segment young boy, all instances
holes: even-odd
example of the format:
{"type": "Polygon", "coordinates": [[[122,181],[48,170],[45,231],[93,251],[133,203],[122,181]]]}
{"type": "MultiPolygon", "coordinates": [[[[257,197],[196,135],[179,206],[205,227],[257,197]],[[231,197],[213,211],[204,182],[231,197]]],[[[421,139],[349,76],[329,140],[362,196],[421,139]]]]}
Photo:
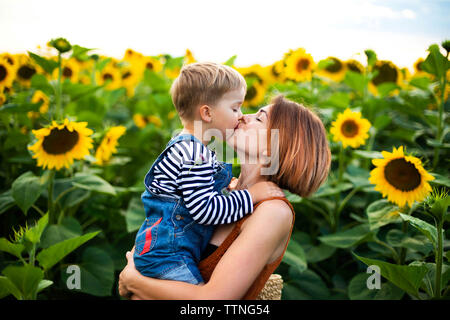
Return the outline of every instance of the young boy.
{"type": "Polygon", "coordinates": [[[171,140],[156,160],[145,177],[144,182],[146,189],[142,195],[146,218],[137,234],[135,243],[134,260],[137,270],[143,275],[155,278],[177,280],[200,285],[204,281],[197,267],[202,252],[208,243],[216,225],[235,222],[253,211],[253,204],[272,196],[283,196],[274,192],[269,182],[260,182],[245,190],[232,191],[227,195],[222,194],[222,190],[226,189],[232,178],[231,164],[217,161],[215,153],[206,147],[208,130],[214,130],[215,135],[227,140],[237,127],[242,114],[240,109],[246,93],[245,79],[237,71],[230,67],[213,63],[195,63],[183,67],[171,88],[172,99],[184,127],[182,132],[171,140]]]}

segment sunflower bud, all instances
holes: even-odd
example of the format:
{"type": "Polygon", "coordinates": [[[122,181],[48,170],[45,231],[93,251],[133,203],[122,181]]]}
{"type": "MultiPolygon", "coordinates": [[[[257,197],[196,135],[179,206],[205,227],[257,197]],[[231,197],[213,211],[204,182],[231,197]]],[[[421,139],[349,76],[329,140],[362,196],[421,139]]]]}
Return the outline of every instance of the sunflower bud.
{"type": "Polygon", "coordinates": [[[449,54],[450,50],[450,40],[445,40],[445,41],[441,43],[443,44],[441,44],[443,48],[447,51],[447,54],[449,54]]]}
{"type": "Polygon", "coordinates": [[[70,43],[64,38],[59,38],[55,39],[52,39],[49,44],[51,45],[49,46],[56,48],[60,53],[64,53],[70,51],[72,47],[70,43]]]}
{"type": "Polygon", "coordinates": [[[425,200],[423,204],[425,210],[436,218],[440,221],[444,219],[448,216],[448,207],[450,204],[450,198],[447,191],[443,190],[434,189],[431,193],[425,200]]]}

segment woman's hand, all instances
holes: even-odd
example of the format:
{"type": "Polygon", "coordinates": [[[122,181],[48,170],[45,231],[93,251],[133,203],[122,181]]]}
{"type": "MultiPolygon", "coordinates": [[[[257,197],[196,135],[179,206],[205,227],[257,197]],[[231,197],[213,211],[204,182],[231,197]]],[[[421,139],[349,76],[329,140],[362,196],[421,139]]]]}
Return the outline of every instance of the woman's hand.
{"type": "Polygon", "coordinates": [[[126,255],[127,260],[127,264],[120,274],[119,277],[119,293],[122,297],[133,300],[137,298],[133,293],[133,292],[128,289],[128,285],[134,280],[140,276],[140,274],[135,267],[133,258],[134,248],[133,246],[133,250],[127,252],[126,255]]]}

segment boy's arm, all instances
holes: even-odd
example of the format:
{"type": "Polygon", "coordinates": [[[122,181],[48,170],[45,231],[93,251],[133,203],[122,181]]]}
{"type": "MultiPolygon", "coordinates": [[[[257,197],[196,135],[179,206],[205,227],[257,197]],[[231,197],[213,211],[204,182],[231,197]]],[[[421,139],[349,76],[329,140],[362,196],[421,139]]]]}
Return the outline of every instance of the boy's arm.
{"type": "Polygon", "coordinates": [[[229,193],[229,195],[223,195],[213,190],[214,184],[214,170],[211,163],[202,163],[191,161],[185,161],[182,166],[177,182],[187,208],[196,222],[201,224],[210,225],[226,224],[238,221],[247,214],[253,212],[253,202],[251,193],[247,190],[236,190],[229,193]]]}

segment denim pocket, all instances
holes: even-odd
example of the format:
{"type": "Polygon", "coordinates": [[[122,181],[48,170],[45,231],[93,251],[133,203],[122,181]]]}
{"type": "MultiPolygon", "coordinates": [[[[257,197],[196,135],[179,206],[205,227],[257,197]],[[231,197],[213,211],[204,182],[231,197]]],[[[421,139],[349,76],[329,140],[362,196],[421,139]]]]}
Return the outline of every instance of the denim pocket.
{"type": "Polygon", "coordinates": [[[147,220],[145,226],[141,227],[136,237],[135,250],[138,255],[142,255],[148,252],[152,249],[156,242],[157,230],[158,226],[162,219],[162,217],[151,225],[147,220]]]}

